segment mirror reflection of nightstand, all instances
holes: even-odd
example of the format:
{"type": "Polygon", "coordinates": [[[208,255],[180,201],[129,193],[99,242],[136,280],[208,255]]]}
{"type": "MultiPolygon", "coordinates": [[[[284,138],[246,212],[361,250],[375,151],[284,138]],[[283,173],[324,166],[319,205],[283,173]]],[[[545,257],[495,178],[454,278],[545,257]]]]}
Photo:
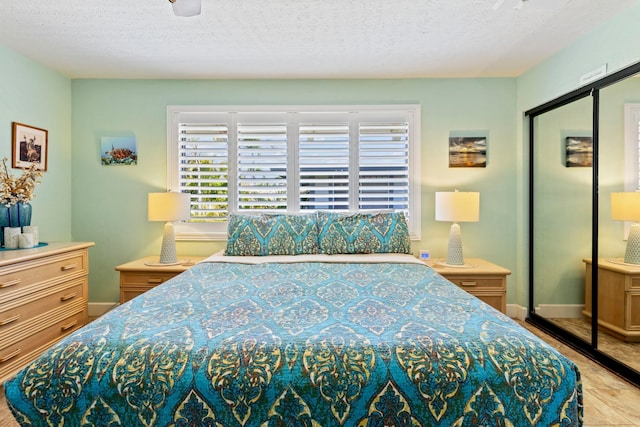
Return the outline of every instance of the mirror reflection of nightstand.
{"type": "MultiPolygon", "coordinates": [[[[598,262],[598,324],[600,329],[621,340],[633,342],[640,342],[640,265],[626,264],[617,260],[609,260],[601,258],[598,262]]],[[[584,259],[586,268],[585,281],[585,306],[582,313],[591,319],[592,295],[592,259],[584,259]]]]}
{"type": "Polygon", "coordinates": [[[506,314],[506,276],[511,274],[510,270],[497,265],[480,258],[465,258],[465,263],[469,266],[461,267],[449,267],[439,264],[437,260],[424,261],[438,273],[461,288],[502,312],[506,314]]]}

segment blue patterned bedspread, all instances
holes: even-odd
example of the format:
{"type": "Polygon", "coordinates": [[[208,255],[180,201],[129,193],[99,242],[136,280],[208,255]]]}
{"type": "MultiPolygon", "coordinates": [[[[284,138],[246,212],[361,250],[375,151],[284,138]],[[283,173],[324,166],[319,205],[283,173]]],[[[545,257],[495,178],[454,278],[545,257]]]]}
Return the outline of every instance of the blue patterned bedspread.
{"type": "Polygon", "coordinates": [[[112,311],[58,343],[4,385],[8,404],[21,425],[86,426],[323,426],[582,426],[582,395],[579,371],[571,361],[505,316],[451,284],[425,265],[398,263],[309,263],[247,265],[205,262],[112,311]]]}

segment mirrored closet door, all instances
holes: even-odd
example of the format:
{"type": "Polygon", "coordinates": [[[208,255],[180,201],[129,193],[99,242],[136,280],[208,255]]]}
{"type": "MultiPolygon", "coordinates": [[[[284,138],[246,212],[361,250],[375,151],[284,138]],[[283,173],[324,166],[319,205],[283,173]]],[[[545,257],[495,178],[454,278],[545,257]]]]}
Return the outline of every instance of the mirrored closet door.
{"type": "Polygon", "coordinates": [[[529,321],[595,358],[609,368],[640,385],[640,231],[636,250],[631,237],[631,250],[627,250],[627,238],[633,219],[640,219],[640,160],[640,65],[639,63],[527,112],[529,131],[529,321]]]}

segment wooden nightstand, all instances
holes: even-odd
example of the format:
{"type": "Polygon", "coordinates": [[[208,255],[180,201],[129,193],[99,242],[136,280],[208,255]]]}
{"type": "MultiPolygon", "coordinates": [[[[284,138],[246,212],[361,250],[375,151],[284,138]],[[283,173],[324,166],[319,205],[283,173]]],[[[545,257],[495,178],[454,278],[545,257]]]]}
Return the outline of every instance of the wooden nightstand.
{"type": "Polygon", "coordinates": [[[480,258],[465,258],[465,263],[474,267],[448,267],[439,265],[434,261],[426,261],[425,263],[431,267],[437,272],[461,288],[502,312],[506,314],[506,276],[511,274],[510,270],[504,268],[480,258]]]}
{"type": "MultiPolygon", "coordinates": [[[[633,342],[640,342],[640,265],[633,265],[608,261],[607,259],[598,259],[598,323],[599,329],[603,330],[621,340],[633,342]]],[[[586,268],[585,281],[585,306],[582,313],[590,319],[592,315],[592,259],[584,259],[586,268]]]]}
{"type": "Polygon", "coordinates": [[[193,256],[185,257],[179,257],[189,261],[185,264],[167,266],[149,266],[144,263],[149,262],[157,262],[157,257],[150,256],[117,266],[115,269],[120,272],[120,305],[187,270],[200,261],[206,258],[193,256]]]}

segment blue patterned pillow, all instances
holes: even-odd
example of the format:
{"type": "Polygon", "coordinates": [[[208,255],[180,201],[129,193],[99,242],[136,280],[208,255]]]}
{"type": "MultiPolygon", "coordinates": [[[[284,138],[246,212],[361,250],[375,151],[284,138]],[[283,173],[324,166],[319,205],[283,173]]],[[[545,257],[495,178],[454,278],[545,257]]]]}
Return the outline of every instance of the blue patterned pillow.
{"type": "Polygon", "coordinates": [[[316,254],[318,249],[317,218],[315,214],[296,215],[280,214],[245,215],[231,213],[228,224],[228,240],[225,255],[234,256],[298,255],[303,254],[316,254]]]}
{"type": "Polygon", "coordinates": [[[326,254],[394,253],[411,253],[410,240],[408,228],[403,212],[370,213],[360,213],[349,215],[330,212],[318,212],[318,252],[326,254]]]}

